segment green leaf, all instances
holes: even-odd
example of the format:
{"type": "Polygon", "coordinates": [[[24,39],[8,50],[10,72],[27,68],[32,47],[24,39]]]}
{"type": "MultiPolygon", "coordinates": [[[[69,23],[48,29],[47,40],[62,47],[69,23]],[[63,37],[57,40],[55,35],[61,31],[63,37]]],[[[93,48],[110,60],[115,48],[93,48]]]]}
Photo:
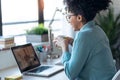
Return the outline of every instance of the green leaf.
{"type": "Polygon", "coordinates": [[[44,27],[44,24],[42,23],[37,26],[32,28],[33,29],[27,30],[26,29],[26,33],[29,34],[34,34],[39,35],[48,34],[48,29],[44,27]]]}

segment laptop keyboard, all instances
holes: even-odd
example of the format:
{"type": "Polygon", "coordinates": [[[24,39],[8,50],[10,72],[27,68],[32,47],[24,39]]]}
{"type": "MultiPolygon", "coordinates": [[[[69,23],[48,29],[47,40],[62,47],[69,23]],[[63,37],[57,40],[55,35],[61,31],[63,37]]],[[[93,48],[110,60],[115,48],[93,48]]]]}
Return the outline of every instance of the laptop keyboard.
{"type": "Polygon", "coordinates": [[[30,72],[38,73],[43,71],[47,69],[53,67],[51,66],[43,66],[39,67],[33,70],[29,71],[30,72]]]}

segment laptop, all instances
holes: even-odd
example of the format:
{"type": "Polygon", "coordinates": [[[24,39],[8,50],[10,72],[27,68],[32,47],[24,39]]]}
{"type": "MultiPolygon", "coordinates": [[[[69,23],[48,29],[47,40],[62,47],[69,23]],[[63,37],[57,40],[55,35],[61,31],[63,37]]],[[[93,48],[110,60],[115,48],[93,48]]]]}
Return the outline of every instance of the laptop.
{"type": "Polygon", "coordinates": [[[48,77],[61,71],[64,69],[63,66],[53,65],[43,65],[40,63],[40,59],[38,59],[37,55],[34,49],[34,48],[31,43],[27,43],[29,44],[20,45],[12,47],[11,48],[13,54],[18,65],[20,72],[24,75],[39,76],[41,76],[48,77]]]}

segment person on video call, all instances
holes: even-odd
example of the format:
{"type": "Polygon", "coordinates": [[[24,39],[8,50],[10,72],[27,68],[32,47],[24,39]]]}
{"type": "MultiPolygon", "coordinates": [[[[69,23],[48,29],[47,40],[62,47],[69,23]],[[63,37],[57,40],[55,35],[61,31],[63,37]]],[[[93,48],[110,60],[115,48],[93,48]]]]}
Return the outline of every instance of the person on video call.
{"type": "Polygon", "coordinates": [[[106,35],[102,29],[97,25],[95,23],[94,18],[98,12],[99,13],[102,10],[106,10],[108,7],[111,1],[112,0],[64,0],[65,7],[66,11],[66,15],[67,21],[71,24],[74,31],[78,31],[78,32],[75,37],[74,40],[72,38],[68,37],[60,36],[56,37],[53,41],[55,45],[61,47],[63,53],[61,59],[62,57],[62,62],[64,65],[65,70],[64,68],[66,74],[70,80],[111,80],[114,75],[116,72],[116,68],[114,63],[109,43],[109,41],[106,35]],[[71,44],[72,46],[72,52],[69,52],[68,45],[71,44]]]}

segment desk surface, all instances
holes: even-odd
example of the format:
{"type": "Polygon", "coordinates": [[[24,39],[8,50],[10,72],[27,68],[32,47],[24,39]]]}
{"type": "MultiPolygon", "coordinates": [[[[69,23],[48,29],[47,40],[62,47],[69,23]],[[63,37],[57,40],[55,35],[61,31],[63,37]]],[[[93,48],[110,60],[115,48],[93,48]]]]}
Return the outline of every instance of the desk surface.
{"type": "MultiPolygon", "coordinates": [[[[64,71],[62,71],[50,77],[41,77],[29,76],[25,76],[24,74],[23,79],[24,80],[68,80],[68,78],[66,76],[64,71]]],[[[13,67],[7,69],[1,70],[0,69],[0,74],[1,80],[5,80],[3,79],[7,76],[19,74],[21,75],[21,72],[20,72],[18,67],[17,66],[13,66],[13,67]]]]}
{"type": "MultiPolygon", "coordinates": [[[[68,79],[65,74],[64,71],[62,71],[50,77],[42,77],[28,76],[23,76],[23,80],[59,80],[57,79],[62,80],[68,80],[68,79]]],[[[13,75],[20,74],[21,74],[17,66],[13,66],[15,67],[12,67],[8,69],[0,71],[0,76],[2,79],[0,80],[4,80],[5,75],[6,76],[9,76],[13,74],[13,75]]]]}

